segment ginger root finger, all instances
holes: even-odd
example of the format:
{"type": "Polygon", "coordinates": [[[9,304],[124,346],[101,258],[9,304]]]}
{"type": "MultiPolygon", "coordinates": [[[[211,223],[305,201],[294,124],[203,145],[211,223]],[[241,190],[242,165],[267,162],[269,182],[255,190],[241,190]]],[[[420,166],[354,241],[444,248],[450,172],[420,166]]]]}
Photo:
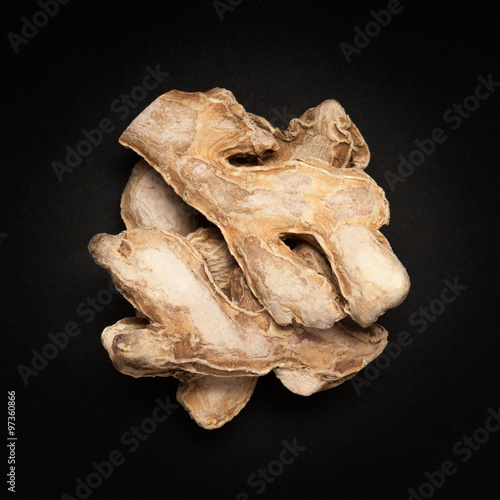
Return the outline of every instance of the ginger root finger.
{"type": "Polygon", "coordinates": [[[199,425],[207,429],[214,429],[219,428],[236,416],[247,403],[253,393],[258,377],[219,377],[207,375],[203,376],[195,376],[181,382],[177,391],[177,399],[199,425]]]}
{"type": "Polygon", "coordinates": [[[362,226],[346,224],[340,227],[333,237],[331,247],[335,255],[332,259],[336,276],[341,292],[347,303],[345,309],[352,318],[361,326],[367,326],[373,323],[387,309],[395,307],[401,303],[407,295],[410,284],[406,270],[388,246],[383,244],[374,233],[362,226]]]}
{"type": "Polygon", "coordinates": [[[268,353],[255,352],[255,333],[245,338],[247,350],[241,349],[229,351],[222,331],[208,339],[183,329],[173,330],[157,324],[139,323],[140,318],[126,318],[107,328],[103,333],[103,342],[116,368],[122,373],[136,377],[145,376],[174,376],[186,372],[204,375],[244,377],[265,375],[272,370],[298,371],[326,382],[338,381],[349,375],[357,373],[382,352],[387,343],[387,330],[376,324],[366,328],[346,326],[344,320],[329,329],[319,330],[298,330],[286,326],[287,336],[270,338],[268,353]]]}
{"type": "Polygon", "coordinates": [[[135,166],[121,198],[121,215],[127,229],[131,229],[139,227],[157,227],[165,230],[169,230],[185,236],[197,229],[199,224],[199,213],[184,202],[162,178],[146,161],[141,160],[135,166]]]}
{"type": "MultiPolygon", "coordinates": [[[[348,168],[352,167],[363,169],[368,165],[370,158],[369,149],[364,139],[343,108],[336,100],[330,99],[313,108],[309,109],[300,116],[291,120],[286,130],[281,130],[272,126],[268,121],[261,117],[248,113],[258,126],[272,133],[277,141],[279,148],[272,158],[272,162],[282,162],[294,159],[313,157],[321,159],[333,168],[348,168]]],[[[263,157],[264,164],[269,163],[270,157],[263,157]]]]}

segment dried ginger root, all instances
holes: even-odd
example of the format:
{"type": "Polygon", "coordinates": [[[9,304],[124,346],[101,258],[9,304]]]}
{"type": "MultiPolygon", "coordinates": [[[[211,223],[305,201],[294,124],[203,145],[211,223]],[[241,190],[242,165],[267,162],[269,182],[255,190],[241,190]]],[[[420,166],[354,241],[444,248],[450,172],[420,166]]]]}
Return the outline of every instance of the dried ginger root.
{"type": "Polygon", "coordinates": [[[117,288],[124,297],[147,318],[125,318],[103,332],[103,343],[110,354],[116,368],[123,373],[135,376],[162,376],[177,375],[180,370],[206,375],[235,376],[263,375],[276,368],[296,369],[329,382],[337,381],[358,371],[381,352],[386,344],[387,332],[377,324],[364,329],[353,323],[339,322],[328,329],[319,330],[306,327],[278,325],[266,311],[254,312],[243,309],[224,295],[216,284],[201,254],[188,239],[176,234],[153,228],[125,230],[117,236],[102,234],[96,235],[88,246],[95,261],[110,273],[117,288]]]}
{"type": "Polygon", "coordinates": [[[347,315],[363,326],[368,326],[387,310],[402,302],[410,289],[408,275],[379,229],[389,221],[388,204],[382,189],[362,170],[369,161],[368,149],[357,129],[337,101],[327,101],[308,111],[285,132],[278,131],[262,118],[248,114],[228,90],[214,89],[205,93],[169,92],[159,97],[134,120],[121,136],[120,142],[143,156],[162,176],[184,200],[220,228],[231,253],[238,262],[253,293],[278,323],[284,326],[293,322],[316,328],[328,328],[347,315]],[[286,246],[283,238],[297,236],[319,247],[329,260],[335,284],[312,268],[286,246]],[[247,163],[235,166],[230,160],[250,156],[256,158],[257,164],[247,163]]]}
{"type": "Polygon", "coordinates": [[[387,331],[372,322],[387,309],[403,301],[409,286],[408,276],[378,229],[389,221],[388,207],[383,192],[363,171],[369,160],[369,151],[361,135],[336,101],[326,101],[293,121],[285,132],[274,128],[264,119],[245,112],[228,90],[216,89],[204,94],[173,91],[160,97],[133,121],[119,141],[143,155],[173,188],[167,185],[142,161],[136,167],[122,198],[122,216],[128,228],[155,227],[160,229],[135,229],[116,236],[97,235],[88,246],[95,260],[109,271],[118,289],[138,310],[141,318],[126,318],[103,332],[103,342],[118,370],[133,376],[175,376],[181,380],[177,397],[197,423],[206,428],[218,428],[239,413],[252,394],[257,377],[273,370],[288,390],[305,396],[337,385],[351,377],[382,352],[387,342],[387,331]],[[225,237],[215,228],[197,228],[197,215],[177,194],[219,227],[225,237]],[[283,243],[285,236],[305,240],[292,249],[283,243]]]}

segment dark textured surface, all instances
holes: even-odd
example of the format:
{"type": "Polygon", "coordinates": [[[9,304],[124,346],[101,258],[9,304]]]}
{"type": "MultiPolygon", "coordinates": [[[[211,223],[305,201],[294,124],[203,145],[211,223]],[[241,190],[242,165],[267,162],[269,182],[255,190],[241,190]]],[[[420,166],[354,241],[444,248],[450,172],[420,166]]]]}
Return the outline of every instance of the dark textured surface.
{"type": "MultiPolygon", "coordinates": [[[[61,498],[65,492],[76,498],[76,478],[86,479],[94,462],[104,461],[117,449],[126,459],[91,495],[91,499],[234,498],[243,490],[251,498],[404,499],[447,460],[453,461],[457,469],[434,493],[434,498],[498,500],[500,432],[480,433],[490,409],[498,410],[500,381],[498,365],[500,343],[496,325],[498,268],[495,232],[498,225],[498,135],[499,88],[459,124],[453,106],[474,93],[480,76],[500,81],[495,15],[480,2],[438,10],[430,3],[402,1],[403,10],[348,64],[338,44],[353,43],[354,27],[363,28],[387,2],[360,2],[325,6],[244,0],[220,20],[212,2],[138,3],[69,2],[15,55],[6,33],[21,33],[23,15],[31,19],[40,8],[36,2],[16,2],[2,21],[5,54],[3,70],[0,249],[4,390],[17,391],[17,498],[61,498]],[[118,295],[93,315],[80,303],[97,296],[106,301],[109,276],[90,259],[86,247],[94,233],[122,231],[118,201],[137,157],[116,142],[124,127],[155,97],[170,90],[205,91],[216,86],[229,88],[247,110],[280,124],[331,97],[339,100],[366,139],[373,157],[367,171],[386,191],[391,207],[391,225],[383,231],[413,280],[407,301],[380,319],[394,341],[402,330],[414,341],[378,375],[371,371],[339,387],[305,399],[288,392],[273,375],[261,379],[249,404],[234,421],[217,431],[200,430],[183,409],[176,410],[135,450],[126,432],[152,416],[156,398],[175,400],[176,380],[132,379],[115,371],[98,339],[103,328],[132,313],[132,307],[118,295]],[[448,137],[407,179],[391,191],[386,172],[397,173],[399,155],[406,157],[437,128],[442,128],[448,137]],[[31,365],[34,349],[41,352],[49,341],[47,334],[60,332],[73,320],[82,330],[25,385],[17,367],[31,365]],[[51,163],[65,162],[66,146],[74,147],[106,117],[113,127],[72,172],[57,178],[51,163]],[[249,477],[263,467],[278,472],[283,440],[307,448],[262,490],[249,477]],[[133,108],[115,103],[122,93],[129,94],[157,64],[168,75],[133,108]],[[444,308],[438,300],[447,279],[468,286],[444,308]],[[419,319],[419,309],[432,303],[438,313],[432,321],[419,319]],[[482,445],[458,443],[475,432],[482,445]]],[[[428,498],[432,488],[420,490],[428,498]]]]}

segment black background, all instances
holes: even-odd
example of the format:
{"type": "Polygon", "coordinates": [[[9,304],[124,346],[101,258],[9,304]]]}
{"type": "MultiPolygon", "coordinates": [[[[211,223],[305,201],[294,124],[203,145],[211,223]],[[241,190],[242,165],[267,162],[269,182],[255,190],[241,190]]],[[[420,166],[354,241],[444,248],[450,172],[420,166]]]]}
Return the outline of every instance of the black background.
{"type": "Polygon", "coordinates": [[[0,249],[2,334],[8,348],[2,350],[4,392],[15,389],[17,406],[16,497],[59,499],[65,493],[75,496],[76,481],[92,472],[92,462],[107,460],[113,449],[122,452],[126,460],[92,494],[91,499],[233,499],[243,490],[254,498],[404,499],[446,460],[453,460],[458,470],[434,494],[434,499],[500,499],[499,461],[500,433],[493,433],[467,461],[452,451],[455,444],[484,424],[488,409],[499,409],[498,253],[496,249],[499,151],[499,89],[453,131],[442,114],[474,92],[480,75],[500,81],[498,32],[493,11],[480,2],[441,4],[402,0],[403,10],[348,63],[338,44],[353,43],[354,31],[372,19],[370,11],[387,8],[387,1],[300,3],[244,0],[220,18],[211,2],[70,2],[15,54],[6,33],[21,33],[23,15],[31,19],[40,8],[34,1],[13,2],[2,20],[5,54],[3,67],[0,249]],[[134,379],[116,372],[100,342],[101,330],[133,312],[131,306],[118,295],[91,322],[77,312],[78,305],[107,286],[109,276],[91,260],[86,247],[94,233],[120,233],[119,199],[137,156],[119,145],[116,139],[132,119],[157,96],[172,89],[203,92],[217,86],[230,89],[245,108],[284,127],[275,110],[291,118],[331,97],[340,101],[365,138],[373,156],[367,171],[386,191],[391,207],[391,224],[383,231],[412,278],[411,292],[403,304],[380,319],[394,341],[399,331],[408,331],[414,341],[358,395],[352,382],[305,399],[288,392],[272,374],[260,379],[252,399],[238,416],[220,430],[205,431],[180,407],[133,453],[120,440],[123,433],[152,415],[158,397],[175,401],[175,379],[134,379]],[[392,192],[384,172],[397,173],[398,155],[409,156],[416,139],[425,139],[437,126],[446,130],[447,140],[392,192]],[[83,138],[82,129],[95,129],[103,118],[109,118],[116,128],[60,183],[52,168],[53,161],[65,162],[66,146],[75,147],[83,138]],[[39,351],[71,320],[81,326],[81,333],[25,386],[18,372],[19,365],[31,366],[33,349],[39,351]],[[307,448],[260,494],[246,482],[250,475],[279,457],[284,439],[307,448]],[[169,75],[124,119],[112,111],[111,103],[141,83],[147,68],[158,66],[169,75]],[[468,286],[420,335],[409,316],[440,297],[444,279],[468,286]]]}

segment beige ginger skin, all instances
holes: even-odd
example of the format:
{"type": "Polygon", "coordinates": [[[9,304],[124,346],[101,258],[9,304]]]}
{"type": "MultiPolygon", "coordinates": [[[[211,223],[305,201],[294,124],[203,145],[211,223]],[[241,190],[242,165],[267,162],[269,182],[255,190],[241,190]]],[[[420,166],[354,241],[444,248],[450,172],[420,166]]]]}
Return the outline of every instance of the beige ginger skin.
{"type": "Polygon", "coordinates": [[[204,93],[169,92],[156,100],[135,119],[119,140],[146,158],[135,167],[122,197],[122,217],[128,230],[116,236],[96,235],[88,247],[96,262],[109,271],[118,289],[137,308],[139,318],[126,318],[103,332],[103,343],[118,371],[134,376],[176,376],[181,382],[176,397],[200,426],[210,429],[220,427],[237,415],[251,397],[258,377],[273,370],[287,388],[303,396],[335,386],[350,378],[381,353],[387,343],[387,332],[373,322],[388,309],[398,305],[409,291],[409,277],[379,229],[390,220],[387,201],[381,188],[362,170],[369,162],[369,151],[361,135],[337,101],[326,101],[293,120],[285,132],[274,128],[264,119],[246,112],[226,89],[217,89],[204,93]],[[199,212],[218,227],[200,227],[199,212]],[[292,248],[284,242],[288,237],[303,241],[292,248]]]}

